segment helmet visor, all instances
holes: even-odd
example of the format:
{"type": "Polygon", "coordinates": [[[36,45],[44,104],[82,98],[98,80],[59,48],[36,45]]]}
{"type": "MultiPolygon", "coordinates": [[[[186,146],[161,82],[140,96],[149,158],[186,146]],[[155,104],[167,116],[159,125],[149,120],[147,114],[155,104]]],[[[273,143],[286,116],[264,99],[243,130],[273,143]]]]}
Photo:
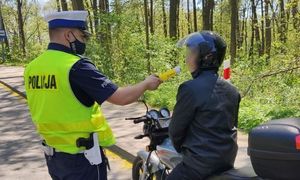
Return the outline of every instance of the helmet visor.
{"type": "Polygon", "coordinates": [[[177,47],[182,47],[186,46],[190,48],[194,48],[198,47],[200,43],[206,42],[206,41],[202,35],[198,32],[193,32],[195,33],[192,33],[186,36],[177,42],[177,47]]]}
{"type": "Polygon", "coordinates": [[[185,46],[186,44],[186,40],[188,36],[185,36],[185,37],[181,39],[178,41],[177,40],[176,47],[181,48],[185,46]]]}

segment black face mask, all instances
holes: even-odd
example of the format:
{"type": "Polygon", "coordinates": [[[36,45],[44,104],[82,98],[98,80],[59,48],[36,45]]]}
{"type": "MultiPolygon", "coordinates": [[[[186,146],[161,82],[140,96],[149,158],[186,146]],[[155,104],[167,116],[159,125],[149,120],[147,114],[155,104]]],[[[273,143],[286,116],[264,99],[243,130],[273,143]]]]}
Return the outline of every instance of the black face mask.
{"type": "Polygon", "coordinates": [[[71,42],[69,42],[71,50],[76,54],[82,55],[83,54],[84,54],[86,48],[86,44],[79,41],[72,32],[71,32],[75,39],[75,41],[71,42]]]}

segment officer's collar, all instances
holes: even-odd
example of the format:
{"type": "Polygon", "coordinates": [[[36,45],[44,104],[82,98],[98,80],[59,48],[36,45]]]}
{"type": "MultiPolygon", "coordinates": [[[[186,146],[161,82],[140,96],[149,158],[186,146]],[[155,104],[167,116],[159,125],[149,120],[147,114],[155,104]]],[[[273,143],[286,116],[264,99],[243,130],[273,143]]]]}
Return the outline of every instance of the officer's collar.
{"type": "Polygon", "coordinates": [[[71,54],[73,54],[73,50],[72,52],[71,48],[68,47],[61,44],[55,43],[49,43],[48,48],[48,50],[55,50],[65,52],[71,54]]]}
{"type": "Polygon", "coordinates": [[[201,75],[210,75],[219,74],[214,70],[200,70],[198,69],[193,72],[191,74],[193,78],[194,79],[201,75]]]}

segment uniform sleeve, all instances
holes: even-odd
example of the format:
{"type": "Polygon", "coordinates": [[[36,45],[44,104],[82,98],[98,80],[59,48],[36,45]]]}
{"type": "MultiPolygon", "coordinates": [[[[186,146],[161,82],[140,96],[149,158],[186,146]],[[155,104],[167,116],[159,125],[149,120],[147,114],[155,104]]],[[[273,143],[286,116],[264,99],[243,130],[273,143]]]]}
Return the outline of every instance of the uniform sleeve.
{"type": "Polygon", "coordinates": [[[188,129],[191,122],[194,118],[195,110],[193,96],[193,92],[189,89],[187,85],[181,84],[178,90],[177,97],[177,101],[173,112],[172,119],[169,126],[169,134],[172,142],[175,148],[178,152],[181,152],[181,147],[183,143],[186,136],[187,129],[188,129]]]}
{"type": "Polygon", "coordinates": [[[104,75],[97,69],[93,63],[85,59],[82,59],[75,63],[71,69],[70,74],[70,82],[76,84],[76,87],[78,87],[82,90],[91,98],[99,104],[101,104],[109,98],[118,88],[118,86],[113,83],[104,75]]]}

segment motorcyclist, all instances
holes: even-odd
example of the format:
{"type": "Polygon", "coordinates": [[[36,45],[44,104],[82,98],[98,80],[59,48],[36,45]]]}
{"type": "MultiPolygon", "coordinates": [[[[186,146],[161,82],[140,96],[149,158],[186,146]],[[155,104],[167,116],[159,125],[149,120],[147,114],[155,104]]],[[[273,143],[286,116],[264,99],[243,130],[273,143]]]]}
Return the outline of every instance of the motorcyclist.
{"type": "Polygon", "coordinates": [[[187,52],[186,63],[192,75],[193,79],[185,82],[181,84],[178,90],[177,99],[169,129],[169,134],[175,149],[183,155],[183,161],[174,168],[167,178],[169,180],[199,180],[204,179],[213,174],[222,172],[233,167],[237,151],[237,130],[238,112],[240,100],[240,95],[236,88],[230,83],[218,76],[218,70],[224,59],[226,51],[226,42],[217,34],[210,31],[194,32],[178,42],[178,46],[187,46],[187,52]]]}

